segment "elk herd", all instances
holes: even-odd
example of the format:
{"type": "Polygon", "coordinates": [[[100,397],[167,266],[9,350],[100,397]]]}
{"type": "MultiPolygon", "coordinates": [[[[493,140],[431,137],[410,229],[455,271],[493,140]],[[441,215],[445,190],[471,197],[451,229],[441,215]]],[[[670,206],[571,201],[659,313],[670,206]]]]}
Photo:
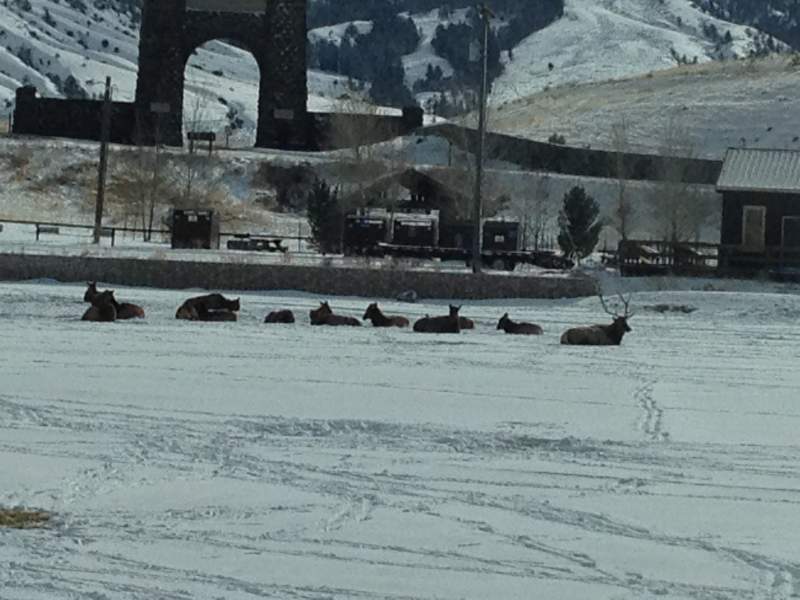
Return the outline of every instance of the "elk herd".
{"type": "MultiPolygon", "coordinates": [[[[475,328],[474,320],[458,315],[462,306],[450,305],[448,315],[421,317],[412,324],[407,317],[396,315],[385,315],[375,302],[368,306],[361,320],[352,316],[335,314],[327,301],[308,313],[311,326],[334,326],[357,327],[362,325],[362,320],[371,322],[374,328],[411,328],[419,333],[451,334],[475,328]]],[[[610,310],[601,294],[600,299],[604,311],[613,317],[613,322],[607,325],[601,324],[572,328],[565,331],[560,338],[561,344],[601,346],[620,345],[624,335],[631,330],[627,322],[633,315],[630,309],[630,298],[619,297],[625,310],[623,314],[610,310]]],[[[229,299],[218,293],[188,298],[176,311],[175,318],[183,320],[216,322],[237,321],[240,308],[240,299],[229,299]]],[[[83,301],[91,303],[81,319],[85,321],[110,322],[123,319],[144,318],[145,312],[142,307],[126,302],[117,302],[111,289],[99,292],[95,282],[89,282],[83,301]]],[[[514,335],[540,335],[544,333],[542,327],[536,323],[514,322],[507,313],[500,318],[496,329],[514,335]]],[[[272,311],[264,319],[265,324],[292,324],[296,322],[294,313],[287,309],[272,311]]]]}

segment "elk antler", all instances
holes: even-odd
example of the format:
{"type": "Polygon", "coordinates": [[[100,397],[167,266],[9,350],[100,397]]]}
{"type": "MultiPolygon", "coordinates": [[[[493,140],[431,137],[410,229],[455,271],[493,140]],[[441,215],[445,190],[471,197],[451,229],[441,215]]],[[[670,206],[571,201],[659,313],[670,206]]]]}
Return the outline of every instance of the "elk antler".
{"type": "Polygon", "coordinates": [[[602,294],[598,294],[602,305],[606,313],[616,318],[616,317],[620,316],[614,311],[611,311],[606,304],[605,300],[602,294]]]}
{"type": "Polygon", "coordinates": [[[624,317],[629,318],[634,316],[634,312],[629,309],[630,302],[632,298],[632,293],[627,298],[627,299],[623,297],[621,293],[617,293],[623,305],[624,309],[624,317]]]}
{"type": "Polygon", "coordinates": [[[621,316],[616,310],[613,311],[609,309],[602,294],[599,294],[600,301],[606,313],[610,315],[615,318],[623,317],[627,319],[633,316],[635,314],[630,309],[630,302],[632,298],[632,294],[628,296],[628,298],[623,297],[621,293],[618,293],[618,297],[624,308],[624,312],[621,316]]]}

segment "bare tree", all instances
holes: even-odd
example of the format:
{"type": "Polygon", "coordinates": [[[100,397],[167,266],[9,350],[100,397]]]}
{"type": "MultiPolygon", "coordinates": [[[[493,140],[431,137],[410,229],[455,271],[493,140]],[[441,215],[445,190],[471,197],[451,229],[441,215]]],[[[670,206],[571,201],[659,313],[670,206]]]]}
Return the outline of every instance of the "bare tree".
{"type": "Polygon", "coordinates": [[[653,216],[659,234],[665,239],[674,243],[687,241],[697,236],[707,215],[698,210],[698,199],[696,190],[688,182],[689,170],[692,160],[696,158],[696,149],[687,125],[681,124],[673,114],[665,124],[660,141],[659,150],[662,160],[659,170],[659,182],[655,184],[653,196],[653,216]]]}
{"type": "Polygon", "coordinates": [[[522,226],[522,247],[537,250],[542,246],[555,214],[551,193],[551,178],[549,174],[543,173],[539,175],[532,193],[526,193],[514,203],[514,211],[522,226]]]}
{"type": "Polygon", "coordinates": [[[611,126],[611,146],[613,151],[615,171],[617,182],[617,194],[611,221],[613,226],[617,231],[622,240],[628,240],[634,225],[635,213],[634,206],[628,193],[628,183],[630,172],[627,156],[630,150],[628,122],[624,118],[611,126]]]}
{"type": "MultiPolygon", "coordinates": [[[[189,151],[185,153],[182,165],[184,194],[184,202],[190,205],[195,182],[200,178],[207,178],[210,163],[208,155],[189,144],[189,151]]],[[[190,111],[184,113],[184,129],[187,133],[205,131],[209,129],[208,108],[208,99],[198,94],[194,99],[191,105],[190,111]]]]}
{"type": "Polygon", "coordinates": [[[107,196],[110,210],[119,210],[126,224],[132,219],[135,225],[137,221],[143,232],[143,239],[147,240],[151,239],[156,204],[161,196],[172,193],[174,189],[162,162],[162,155],[155,148],[140,144],[133,150],[120,153],[116,156],[107,189],[107,196]]]}

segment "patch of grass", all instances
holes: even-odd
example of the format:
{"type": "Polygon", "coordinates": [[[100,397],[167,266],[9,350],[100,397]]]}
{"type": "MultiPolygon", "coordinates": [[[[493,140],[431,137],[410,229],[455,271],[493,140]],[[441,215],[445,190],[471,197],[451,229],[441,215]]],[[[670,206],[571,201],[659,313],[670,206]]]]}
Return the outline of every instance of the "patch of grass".
{"type": "Polygon", "coordinates": [[[44,511],[38,510],[31,510],[16,508],[10,509],[0,508],[0,528],[9,528],[22,529],[43,527],[47,525],[51,518],[50,514],[44,511]]]}

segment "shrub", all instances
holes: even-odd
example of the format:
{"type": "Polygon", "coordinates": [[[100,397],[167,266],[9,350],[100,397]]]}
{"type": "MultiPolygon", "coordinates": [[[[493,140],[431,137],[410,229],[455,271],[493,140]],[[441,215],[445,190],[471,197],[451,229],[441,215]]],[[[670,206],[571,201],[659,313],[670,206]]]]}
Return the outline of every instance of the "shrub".
{"type": "Polygon", "coordinates": [[[0,508],[0,527],[22,529],[29,528],[42,527],[49,521],[51,517],[49,513],[39,510],[29,510],[17,508],[9,509],[0,508]]]}
{"type": "Polygon", "coordinates": [[[307,201],[307,216],[311,230],[312,244],[323,254],[341,252],[344,217],[339,206],[338,189],[332,188],[323,180],[317,180],[308,194],[307,201]]]}

